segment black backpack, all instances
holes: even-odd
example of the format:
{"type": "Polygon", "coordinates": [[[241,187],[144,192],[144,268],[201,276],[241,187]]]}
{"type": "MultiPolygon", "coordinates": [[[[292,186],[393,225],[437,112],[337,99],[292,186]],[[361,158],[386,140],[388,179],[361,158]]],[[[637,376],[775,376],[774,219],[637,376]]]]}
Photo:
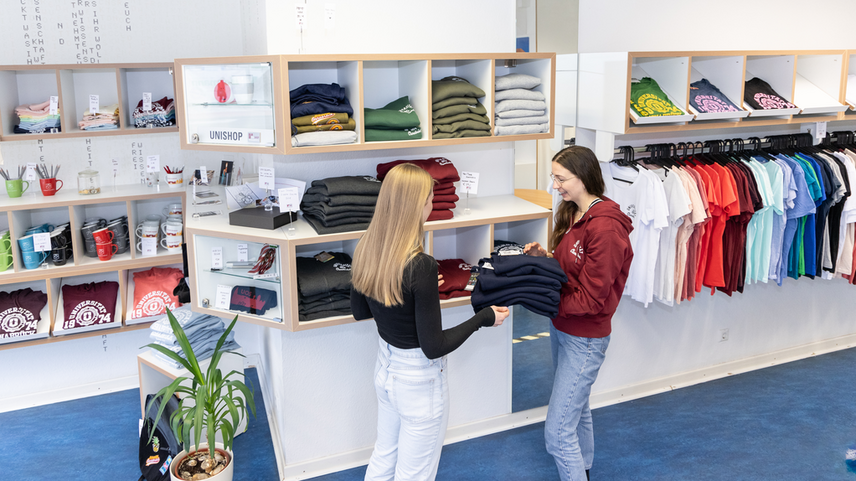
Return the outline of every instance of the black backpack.
{"type": "MultiPolygon", "coordinates": [[[[153,422],[162,402],[162,398],[153,402],[144,419],[139,444],[139,463],[142,474],[138,481],[170,481],[169,467],[175,457],[180,451],[179,441],[170,427],[169,418],[178,409],[179,403],[175,396],[171,396],[157,425],[153,422]],[[154,436],[149,443],[149,438],[153,428],[154,436]]],[[[147,407],[155,395],[148,394],[146,400],[147,407]]]]}

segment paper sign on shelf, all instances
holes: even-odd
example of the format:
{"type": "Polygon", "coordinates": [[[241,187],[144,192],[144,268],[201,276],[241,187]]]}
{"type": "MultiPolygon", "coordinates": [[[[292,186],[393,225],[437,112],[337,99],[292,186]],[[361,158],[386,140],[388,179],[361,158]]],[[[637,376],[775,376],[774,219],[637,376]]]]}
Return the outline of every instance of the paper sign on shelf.
{"type": "Polygon", "coordinates": [[[237,245],[237,258],[238,262],[244,262],[248,261],[248,244],[241,243],[237,245]]]}
{"type": "Polygon", "coordinates": [[[300,200],[299,195],[299,191],[297,187],[286,187],[278,189],[278,197],[280,209],[280,212],[297,212],[299,209],[299,204],[300,200]]]}
{"type": "Polygon", "coordinates": [[[146,159],[146,171],[149,173],[155,173],[160,171],[159,155],[149,155],[146,159]]]}
{"type": "Polygon", "coordinates": [[[51,251],[50,234],[48,233],[37,233],[32,236],[33,240],[34,250],[37,252],[51,251]]]}
{"type": "Polygon", "coordinates": [[[275,176],[273,167],[265,167],[259,166],[259,187],[262,189],[275,189],[275,176]]]}
{"type": "Polygon", "coordinates": [[[27,162],[27,168],[25,173],[24,180],[30,182],[34,182],[36,179],[36,162],[27,162]]]}
{"type": "Polygon", "coordinates": [[[143,101],[142,110],[145,111],[151,111],[152,109],[152,93],[150,92],[143,92],[142,97],[142,103],[143,101]]]}
{"type": "Polygon", "coordinates": [[[274,273],[269,273],[257,275],[254,275],[253,278],[254,280],[265,279],[273,279],[278,277],[278,273],[272,272],[274,273]]]}
{"type": "Polygon", "coordinates": [[[229,309],[230,305],[231,293],[232,288],[229,286],[221,285],[217,285],[215,300],[215,308],[224,309],[229,309]]]}
{"type": "Polygon", "coordinates": [[[212,256],[212,260],[211,269],[223,269],[223,247],[213,247],[211,250],[212,256]]]}
{"type": "Polygon", "coordinates": [[[331,30],[335,29],[335,28],[336,3],[324,3],[324,21],[326,30],[331,30]]]}
{"type": "Polygon", "coordinates": [[[296,21],[296,25],[298,29],[302,31],[305,26],[306,5],[296,5],[295,7],[296,21]]]}
{"type": "Polygon", "coordinates": [[[476,195],[478,191],[478,187],[479,173],[473,172],[463,172],[459,173],[461,178],[460,183],[461,193],[476,195]]]}
{"type": "Polygon", "coordinates": [[[58,96],[50,96],[49,115],[56,115],[58,110],[58,96]]]}
{"type": "Polygon", "coordinates": [[[89,110],[92,115],[99,113],[99,95],[96,95],[92,94],[94,95],[89,95],[89,110]]]}
{"type": "Polygon", "coordinates": [[[157,255],[157,249],[158,243],[157,238],[144,237],[141,241],[142,253],[142,257],[152,257],[157,255]]]}
{"type": "Polygon", "coordinates": [[[816,122],[815,136],[817,140],[822,140],[826,137],[827,131],[827,122],[816,122]]]}
{"type": "Polygon", "coordinates": [[[118,160],[114,158],[115,159],[111,159],[113,172],[113,173],[115,177],[118,173],[119,169],[119,165],[118,160]]]}
{"type": "Polygon", "coordinates": [[[208,185],[207,169],[204,165],[199,167],[200,175],[200,183],[204,185],[208,185]]]}

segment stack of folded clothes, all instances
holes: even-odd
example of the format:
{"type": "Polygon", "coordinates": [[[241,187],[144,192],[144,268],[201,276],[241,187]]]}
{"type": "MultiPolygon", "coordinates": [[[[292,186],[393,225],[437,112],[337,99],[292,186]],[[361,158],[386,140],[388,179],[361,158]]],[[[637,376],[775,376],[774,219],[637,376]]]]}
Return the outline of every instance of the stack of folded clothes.
{"type": "Polygon", "coordinates": [[[113,104],[107,106],[99,107],[99,112],[94,114],[87,110],[84,114],[83,119],[78,123],[79,129],[86,131],[94,131],[113,130],[118,129],[119,119],[119,108],[118,104],[113,104]]]}
{"type": "Polygon", "coordinates": [[[39,104],[23,105],[16,107],[15,112],[19,118],[19,124],[13,128],[15,133],[40,133],[49,132],[54,128],[60,131],[60,115],[58,107],[56,115],[50,115],[50,100],[39,104]]]}
{"type": "Polygon", "coordinates": [[[300,206],[304,218],[315,230],[319,234],[326,234],[366,229],[374,212],[381,184],[379,180],[370,176],[342,176],[313,181],[310,188],[306,190],[300,206]]]}
{"type": "Polygon", "coordinates": [[[447,299],[470,296],[471,292],[466,290],[473,266],[467,263],[462,259],[446,259],[444,260],[438,260],[438,273],[443,276],[443,284],[439,286],[439,295],[440,299],[447,299]]]}
{"type": "Polygon", "coordinates": [[[365,136],[366,142],[381,141],[417,140],[423,138],[418,117],[410,102],[409,97],[405,96],[378,109],[364,108],[365,136]]]}
{"type": "MultiPolygon", "coordinates": [[[[213,357],[214,349],[219,339],[225,331],[226,327],[222,319],[214,316],[192,312],[189,306],[184,306],[171,311],[185,333],[198,362],[213,357]]],[[[186,358],[172,330],[168,317],[165,315],[151,325],[150,338],[154,343],[162,346],[176,353],[182,358],[186,358]]],[[[183,368],[181,365],[158,351],[153,351],[153,355],[159,360],[177,369],[183,368]]],[[[234,340],[234,331],[231,331],[221,349],[225,351],[239,349],[240,347],[234,340]]]]}
{"type": "Polygon", "coordinates": [[[450,160],[442,157],[436,157],[423,160],[400,160],[377,165],[378,179],[382,180],[391,169],[400,163],[409,163],[417,165],[427,171],[437,182],[434,187],[433,209],[427,221],[452,219],[454,215],[452,211],[455,207],[459,198],[455,193],[454,183],[460,180],[458,172],[450,160]]]}
{"type": "Polygon", "coordinates": [[[139,101],[133,113],[135,127],[140,128],[144,128],[150,125],[153,127],[166,127],[175,125],[175,114],[174,99],[166,97],[151,103],[151,110],[143,111],[143,100],[139,101]]]}
{"type": "Polygon", "coordinates": [[[495,123],[494,136],[542,133],[549,131],[549,118],[544,94],[532,89],[540,85],[541,80],[533,76],[515,73],[496,77],[495,86],[496,93],[495,100],[495,123]]]}
{"type": "Polygon", "coordinates": [[[520,244],[515,243],[510,241],[498,240],[494,240],[494,249],[491,255],[498,255],[502,256],[509,255],[520,255],[524,254],[524,250],[525,246],[520,244]]]}
{"type": "Polygon", "coordinates": [[[490,121],[486,114],[486,108],[477,100],[485,96],[485,92],[461,77],[447,77],[437,81],[432,81],[432,125],[433,139],[490,136],[490,121]]]}
{"type": "Polygon", "coordinates": [[[351,314],[350,305],[351,273],[351,258],[348,254],[337,252],[322,252],[312,257],[296,257],[296,264],[298,291],[299,322],[304,322],[324,318],[351,314]]]}
{"type": "Polygon", "coordinates": [[[503,306],[519,305],[537,314],[552,318],[558,315],[562,284],[568,281],[557,259],[524,255],[493,255],[479,261],[478,276],[472,295],[471,302],[475,312],[492,305],[503,306]]]}
{"type": "Polygon", "coordinates": [[[41,320],[41,314],[47,302],[47,295],[40,291],[35,291],[29,288],[7,292],[0,292],[0,339],[16,337],[22,337],[36,334],[38,330],[38,324],[41,320]]]}
{"type": "Polygon", "coordinates": [[[356,126],[352,118],[354,112],[345,95],[345,89],[334,82],[333,84],[305,84],[291,91],[290,96],[292,127],[292,146],[297,147],[356,143],[357,137],[355,130],[356,126]]]}

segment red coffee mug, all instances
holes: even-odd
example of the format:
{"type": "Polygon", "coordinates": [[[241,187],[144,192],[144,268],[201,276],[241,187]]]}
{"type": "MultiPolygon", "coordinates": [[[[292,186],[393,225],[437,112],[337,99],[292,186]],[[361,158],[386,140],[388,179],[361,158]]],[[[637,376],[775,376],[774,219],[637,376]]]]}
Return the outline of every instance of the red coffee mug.
{"type": "Polygon", "coordinates": [[[114,233],[106,227],[101,229],[97,230],[92,233],[93,237],[95,240],[96,244],[111,244],[114,238],[114,233]]]}
{"type": "Polygon", "coordinates": [[[54,178],[49,179],[40,179],[40,184],[41,190],[44,196],[53,196],[62,188],[63,184],[61,180],[54,178]],[[60,185],[57,188],[57,183],[60,185]]]}
{"type": "Polygon", "coordinates": [[[107,243],[96,243],[97,251],[98,258],[102,261],[107,261],[111,259],[113,255],[117,252],[118,248],[117,244],[107,243]]]}

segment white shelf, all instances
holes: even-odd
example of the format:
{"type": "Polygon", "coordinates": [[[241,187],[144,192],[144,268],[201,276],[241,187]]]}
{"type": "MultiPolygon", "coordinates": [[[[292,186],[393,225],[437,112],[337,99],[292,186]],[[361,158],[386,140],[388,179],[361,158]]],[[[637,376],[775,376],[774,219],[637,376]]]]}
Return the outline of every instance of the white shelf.
{"type": "Polygon", "coordinates": [[[742,107],[749,112],[749,117],[757,118],[760,117],[788,117],[797,114],[802,110],[799,107],[783,109],[753,109],[751,106],[744,102],[742,107]]]}
{"type": "Polygon", "coordinates": [[[801,108],[801,114],[828,114],[846,111],[850,106],[842,104],[797,72],[795,80],[794,104],[801,108]]]}

